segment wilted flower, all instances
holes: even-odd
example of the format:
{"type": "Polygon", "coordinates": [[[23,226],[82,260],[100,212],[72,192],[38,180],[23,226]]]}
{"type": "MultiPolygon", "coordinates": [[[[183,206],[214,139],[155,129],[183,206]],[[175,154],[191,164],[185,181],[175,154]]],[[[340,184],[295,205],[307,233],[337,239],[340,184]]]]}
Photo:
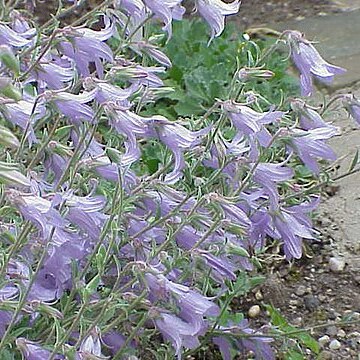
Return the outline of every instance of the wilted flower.
{"type": "Polygon", "coordinates": [[[236,0],[231,3],[225,3],[220,0],[196,0],[196,7],[200,14],[208,23],[211,29],[211,36],[210,41],[215,37],[220,36],[224,29],[224,20],[226,15],[236,14],[239,10],[240,5],[240,1],[236,0]]]}
{"type": "Polygon", "coordinates": [[[340,67],[329,64],[322,58],[311,42],[306,39],[300,31],[291,31],[289,30],[284,33],[288,36],[291,49],[292,58],[300,73],[301,92],[303,96],[310,96],[313,91],[312,77],[314,77],[322,82],[329,83],[333,81],[334,75],[343,74],[346,70],[340,67]]]}

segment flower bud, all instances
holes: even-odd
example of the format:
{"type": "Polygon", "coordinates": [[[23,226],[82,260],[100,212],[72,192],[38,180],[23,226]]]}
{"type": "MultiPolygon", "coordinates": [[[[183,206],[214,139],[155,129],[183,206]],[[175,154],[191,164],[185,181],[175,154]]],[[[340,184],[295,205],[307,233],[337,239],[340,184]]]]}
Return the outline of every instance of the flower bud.
{"type": "Polygon", "coordinates": [[[16,164],[11,164],[3,162],[0,162],[0,183],[8,185],[18,185],[27,186],[29,187],[31,185],[29,180],[22,174],[18,171],[16,164]]]}
{"type": "Polygon", "coordinates": [[[5,67],[14,72],[15,76],[19,76],[20,71],[20,67],[18,59],[17,59],[9,46],[5,45],[0,45],[0,61],[5,67]]]}
{"type": "Polygon", "coordinates": [[[20,143],[17,138],[9,129],[5,127],[0,125],[0,144],[4,146],[5,147],[14,148],[18,148],[20,144],[20,143]]]}

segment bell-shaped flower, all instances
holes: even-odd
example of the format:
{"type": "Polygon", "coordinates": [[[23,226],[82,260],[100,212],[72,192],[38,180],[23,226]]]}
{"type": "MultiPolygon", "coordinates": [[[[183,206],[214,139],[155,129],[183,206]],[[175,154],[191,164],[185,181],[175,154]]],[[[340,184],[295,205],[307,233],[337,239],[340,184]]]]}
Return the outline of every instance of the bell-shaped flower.
{"type": "Polygon", "coordinates": [[[343,98],[343,103],[346,109],[359,126],[360,124],[360,101],[352,94],[345,94],[343,98]]]}
{"type": "MultiPolygon", "coordinates": [[[[5,45],[9,45],[15,47],[21,48],[31,44],[32,43],[32,39],[28,39],[26,35],[27,34],[20,34],[9,27],[5,25],[1,24],[0,25],[0,45],[5,44],[5,45]]],[[[36,32],[32,30],[32,36],[34,36],[36,32]]]]}
{"type": "Polygon", "coordinates": [[[85,78],[84,81],[84,88],[89,91],[96,89],[96,93],[95,98],[99,103],[112,102],[118,103],[121,105],[129,105],[129,102],[126,102],[133,93],[138,90],[138,85],[134,84],[125,89],[119,87],[111,84],[106,81],[99,80],[95,78],[85,78]]]}
{"type": "Polygon", "coordinates": [[[181,171],[185,165],[183,154],[184,150],[189,150],[200,144],[201,138],[209,132],[210,128],[206,128],[198,131],[190,131],[183,126],[175,122],[172,122],[161,116],[154,116],[148,119],[149,126],[148,129],[148,136],[157,138],[171,150],[174,156],[174,167],[172,172],[166,175],[165,180],[168,183],[175,183],[181,176],[181,171]]]}
{"type": "Polygon", "coordinates": [[[164,339],[171,342],[175,350],[175,354],[180,360],[183,347],[191,349],[198,347],[200,344],[196,331],[193,326],[193,325],[179,318],[178,316],[164,312],[163,312],[154,318],[154,323],[161,333],[164,339]]]}
{"type": "Polygon", "coordinates": [[[156,18],[159,18],[164,24],[163,30],[167,32],[169,39],[172,35],[172,19],[181,20],[182,16],[185,12],[185,8],[181,4],[182,0],[143,0],[147,8],[152,11],[156,18]]]}
{"type": "Polygon", "coordinates": [[[291,51],[291,55],[294,62],[300,73],[301,94],[304,96],[310,96],[313,91],[313,77],[325,83],[331,83],[335,75],[342,74],[347,70],[340,67],[332,65],[326,62],[321,56],[314,46],[299,31],[290,31],[284,31],[289,40],[291,51]]]}
{"type": "Polygon", "coordinates": [[[88,92],[83,92],[79,94],[73,94],[66,92],[62,92],[44,91],[43,97],[48,101],[53,101],[62,114],[70,119],[70,121],[76,124],[79,124],[83,121],[94,122],[94,111],[87,103],[91,101],[95,98],[96,94],[96,90],[88,92]]]}
{"type": "Polygon", "coordinates": [[[74,77],[74,70],[69,62],[66,65],[68,66],[62,66],[52,61],[41,61],[35,68],[32,73],[33,77],[29,80],[31,81],[35,80],[39,82],[40,87],[44,88],[57,90],[61,89],[65,87],[66,83],[73,81],[74,77]]]}
{"type": "Polygon", "coordinates": [[[302,99],[296,99],[291,102],[291,106],[294,112],[300,116],[300,124],[302,129],[306,130],[318,128],[322,127],[326,127],[335,128],[333,126],[324,121],[320,114],[306,104],[302,99]]]}
{"type": "Polygon", "coordinates": [[[269,197],[272,208],[277,208],[278,205],[279,195],[277,188],[277,183],[286,181],[291,179],[294,174],[292,169],[284,166],[281,164],[263,163],[259,163],[256,167],[254,172],[253,179],[256,183],[262,186],[269,197]]]}
{"type": "Polygon", "coordinates": [[[289,142],[290,147],[295,151],[303,162],[313,173],[318,174],[319,170],[317,159],[331,160],[332,161],[336,160],[336,155],[332,149],[323,141],[333,137],[339,134],[338,128],[334,127],[323,127],[321,128],[311,129],[307,131],[297,129],[291,130],[291,139],[289,142]]]}
{"type": "Polygon", "coordinates": [[[302,239],[313,239],[314,235],[310,220],[305,218],[305,213],[310,211],[313,208],[305,207],[304,208],[298,207],[289,210],[282,208],[280,209],[273,214],[272,218],[275,229],[278,234],[278,238],[282,240],[285,254],[288,259],[294,258],[299,259],[302,254],[302,239]],[[297,212],[300,212],[300,216],[297,216],[297,212]]]}
{"type": "Polygon", "coordinates": [[[52,226],[62,228],[65,226],[65,222],[60,213],[56,210],[54,206],[57,202],[59,200],[55,198],[51,201],[36,195],[28,193],[21,193],[15,190],[8,190],[8,199],[14,204],[25,219],[30,221],[37,227],[40,232],[40,236],[45,240],[49,238],[52,226]]]}
{"type": "Polygon", "coordinates": [[[271,110],[267,112],[258,112],[245,105],[243,105],[229,101],[223,102],[223,108],[232,122],[233,124],[240,133],[242,135],[250,136],[256,138],[262,146],[267,147],[272,139],[271,135],[264,125],[267,124],[276,122],[283,117],[285,113],[281,111],[275,111],[271,110]]]}
{"type": "Polygon", "coordinates": [[[30,144],[37,141],[33,127],[38,120],[44,116],[45,112],[45,108],[43,104],[37,103],[35,105],[35,99],[29,99],[27,100],[21,100],[17,102],[12,103],[8,103],[1,106],[1,110],[3,113],[5,118],[13,124],[20,127],[22,129],[27,131],[27,138],[30,144]]]}
{"type": "MultiPolygon", "coordinates": [[[[25,338],[20,338],[16,339],[16,345],[17,347],[21,352],[25,360],[47,360],[49,359],[51,355],[51,351],[45,349],[36,343],[28,340],[25,338]]],[[[64,357],[61,357],[57,356],[53,359],[64,359],[64,357]]]]}
{"type": "Polygon", "coordinates": [[[101,348],[100,336],[99,329],[96,328],[92,330],[92,332],[80,343],[80,348],[76,355],[76,360],[86,360],[95,359],[99,360],[104,359],[104,360],[109,358],[104,356],[103,356],[101,348]]]}
{"type": "Polygon", "coordinates": [[[231,360],[233,357],[233,352],[245,355],[247,352],[252,351],[256,359],[260,360],[264,359],[269,360],[275,360],[275,355],[269,343],[273,341],[272,337],[267,337],[260,332],[252,329],[249,326],[248,320],[244,319],[238,325],[234,324],[230,324],[230,326],[218,326],[217,329],[222,331],[225,335],[213,337],[213,343],[218,346],[224,360],[231,360]],[[242,333],[244,336],[240,337],[242,333]]]}
{"type": "Polygon", "coordinates": [[[238,13],[240,5],[240,1],[236,0],[231,3],[225,3],[220,0],[196,0],[196,7],[200,14],[206,21],[209,25],[211,29],[211,36],[210,41],[215,37],[220,36],[224,29],[225,16],[234,14],[238,13]]]}
{"type": "Polygon", "coordinates": [[[98,76],[101,78],[103,77],[103,66],[102,61],[113,62],[113,55],[111,49],[104,41],[108,40],[114,33],[115,29],[113,22],[112,24],[106,17],[106,27],[99,31],[92,30],[87,28],[65,28],[62,32],[67,40],[61,41],[58,46],[59,51],[64,55],[74,60],[75,63],[80,74],[85,77],[90,76],[90,71],[89,67],[90,63],[94,62],[98,76]]]}

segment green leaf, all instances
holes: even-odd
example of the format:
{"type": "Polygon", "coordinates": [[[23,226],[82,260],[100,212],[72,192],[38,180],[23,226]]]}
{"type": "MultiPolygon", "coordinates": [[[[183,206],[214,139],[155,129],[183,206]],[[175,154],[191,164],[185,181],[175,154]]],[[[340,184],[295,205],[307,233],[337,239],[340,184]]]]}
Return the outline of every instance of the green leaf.
{"type": "Polygon", "coordinates": [[[359,157],[359,150],[358,148],[351,163],[349,168],[348,172],[351,172],[355,167],[358,163],[359,157]]]}

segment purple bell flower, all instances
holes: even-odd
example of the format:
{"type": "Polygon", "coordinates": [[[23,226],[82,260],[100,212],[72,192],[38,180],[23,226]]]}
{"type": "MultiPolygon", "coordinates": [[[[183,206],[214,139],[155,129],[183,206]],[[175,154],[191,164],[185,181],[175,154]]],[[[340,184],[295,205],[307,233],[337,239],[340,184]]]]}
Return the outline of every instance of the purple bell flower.
{"type": "Polygon", "coordinates": [[[58,46],[60,52],[69,58],[74,60],[80,74],[85,77],[90,76],[89,64],[94,61],[98,77],[103,78],[103,67],[102,60],[109,62],[113,62],[113,55],[109,46],[104,41],[108,40],[114,33],[115,29],[114,24],[110,23],[109,19],[105,18],[106,27],[100,31],[96,31],[86,28],[66,28],[62,31],[64,35],[69,41],[61,41],[58,46]]]}
{"type": "Polygon", "coordinates": [[[336,155],[330,146],[326,145],[323,141],[339,134],[338,128],[334,127],[323,127],[321,128],[311,129],[307,131],[297,129],[291,130],[292,137],[290,143],[290,145],[298,155],[303,162],[313,173],[318,174],[319,172],[319,167],[316,159],[318,158],[332,161],[336,160],[336,155]]]}
{"type": "Polygon", "coordinates": [[[196,0],[196,7],[200,14],[206,21],[209,25],[211,29],[211,35],[210,42],[216,37],[220,36],[224,29],[225,16],[235,14],[239,11],[240,1],[236,0],[231,3],[225,3],[220,0],[196,0]]]}
{"type": "Polygon", "coordinates": [[[155,17],[160,19],[164,24],[163,30],[167,32],[169,39],[172,35],[172,26],[171,26],[173,18],[180,20],[185,12],[185,8],[181,6],[182,0],[143,0],[147,8],[151,10],[155,17]]]}
{"type": "Polygon", "coordinates": [[[312,95],[313,89],[313,84],[312,79],[313,77],[325,83],[331,83],[335,75],[342,74],[347,70],[340,67],[329,64],[322,58],[311,42],[306,39],[299,31],[290,31],[284,31],[289,40],[292,58],[300,73],[301,92],[302,96],[308,96],[312,95]]]}
{"type": "Polygon", "coordinates": [[[343,103],[345,107],[354,120],[355,120],[358,125],[360,125],[360,101],[352,94],[345,94],[343,98],[343,103]]]}

